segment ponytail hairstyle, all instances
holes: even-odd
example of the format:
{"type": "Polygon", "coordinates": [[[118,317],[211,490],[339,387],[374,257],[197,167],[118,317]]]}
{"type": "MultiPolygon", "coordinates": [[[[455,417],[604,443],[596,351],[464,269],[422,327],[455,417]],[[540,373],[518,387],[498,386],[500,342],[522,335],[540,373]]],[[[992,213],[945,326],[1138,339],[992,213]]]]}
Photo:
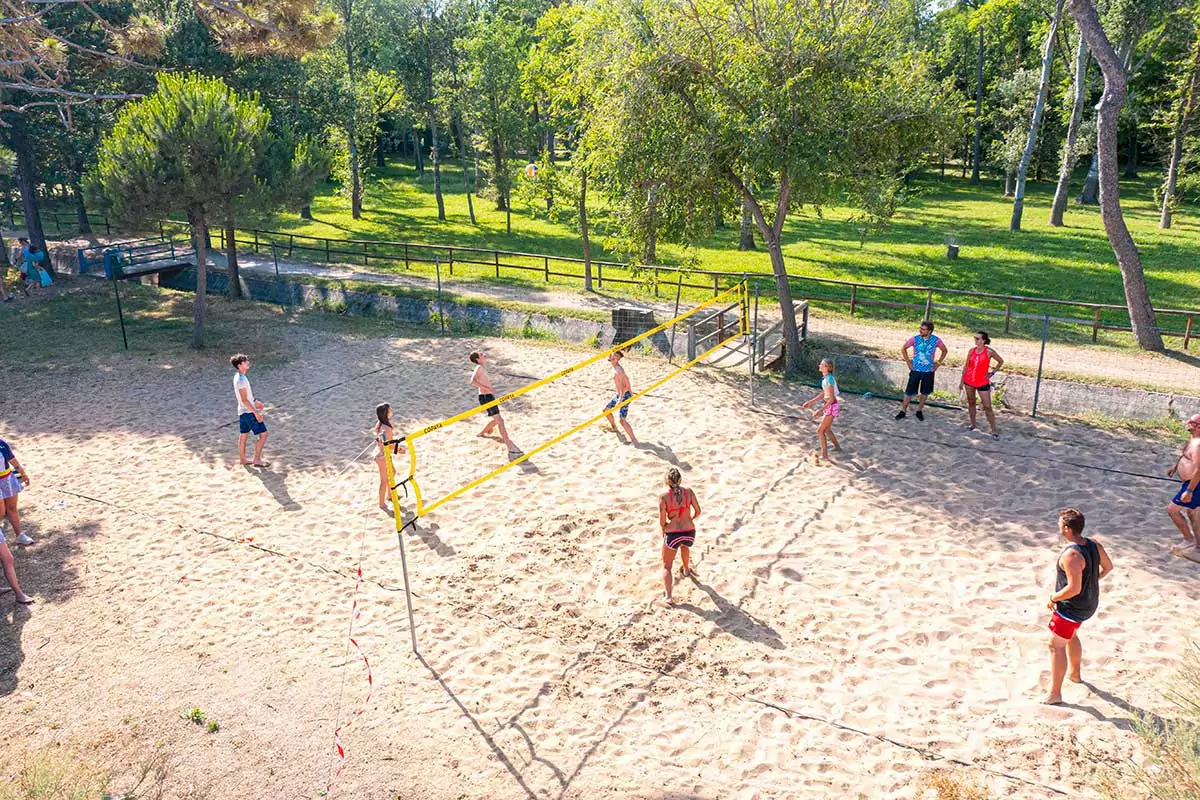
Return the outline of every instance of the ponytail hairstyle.
{"type": "Polygon", "coordinates": [[[391,409],[390,403],[380,403],[375,409],[378,421],[380,426],[392,426],[388,419],[388,414],[391,409]]]}
{"type": "Polygon", "coordinates": [[[666,480],[673,497],[677,503],[683,503],[684,499],[684,494],[681,485],[681,472],[676,468],[672,467],[667,473],[666,480]]]}
{"type": "Polygon", "coordinates": [[[980,337],[985,345],[990,345],[990,338],[987,332],[981,330],[976,332],[976,335],[980,337]]]}
{"type": "Polygon", "coordinates": [[[826,365],[828,371],[831,375],[835,373],[835,363],[833,359],[829,358],[823,358],[820,363],[826,365]]]}

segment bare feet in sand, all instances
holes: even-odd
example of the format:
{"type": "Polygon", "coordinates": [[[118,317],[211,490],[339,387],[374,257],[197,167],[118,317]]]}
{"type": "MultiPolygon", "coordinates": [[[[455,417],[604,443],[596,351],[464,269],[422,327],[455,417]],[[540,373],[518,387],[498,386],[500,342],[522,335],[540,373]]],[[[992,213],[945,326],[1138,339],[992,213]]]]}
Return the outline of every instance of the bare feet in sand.
{"type": "Polygon", "coordinates": [[[1077,668],[1071,672],[1068,677],[1071,682],[1079,684],[1083,684],[1083,679],[1082,679],[1080,670],[1081,669],[1077,668]]]}
{"type": "Polygon", "coordinates": [[[1060,705],[1063,703],[1063,699],[1061,695],[1049,694],[1042,702],[1042,704],[1051,706],[1060,705]]]}

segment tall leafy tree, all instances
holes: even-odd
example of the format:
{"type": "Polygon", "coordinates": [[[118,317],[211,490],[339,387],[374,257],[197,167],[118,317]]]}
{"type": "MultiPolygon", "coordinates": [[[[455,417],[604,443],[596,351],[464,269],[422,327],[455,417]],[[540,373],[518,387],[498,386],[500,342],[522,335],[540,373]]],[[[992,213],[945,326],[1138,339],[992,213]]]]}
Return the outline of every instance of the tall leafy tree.
{"type": "Polygon", "coordinates": [[[605,94],[617,105],[634,96],[657,101],[638,111],[659,112],[646,121],[647,134],[662,138],[663,145],[646,148],[646,161],[629,166],[651,177],[657,173],[678,185],[728,183],[748,202],[769,254],[781,304],[788,368],[798,366],[799,340],[787,270],[781,246],[788,214],[802,204],[817,205],[837,199],[855,204],[866,218],[885,218],[895,206],[904,173],[937,145],[949,115],[943,88],[933,80],[928,58],[910,47],[911,16],[902,8],[858,0],[711,0],[705,4],[649,0],[609,0],[598,4],[607,41],[595,43],[597,64],[609,65],[610,83],[605,94]],[[677,120],[662,133],[653,128],[677,120]]]}
{"type": "Polygon", "coordinates": [[[1140,255],[1125,222],[1120,203],[1118,165],[1118,117],[1125,98],[1127,83],[1126,66],[1118,56],[1107,36],[1091,0],[1069,0],[1069,7],[1083,36],[1100,67],[1104,81],[1104,90],[1097,108],[1098,143],[1097,152],[1099,199],[1102,219],[1121,273],[1133,335],[1140,347],[1149,350],[1163,350],[1163,345],[1147,289],[1140,255]]]}
{"type": "Polygon", "coordinates": [[[1063,226],[1068,199],[1070,179],[1078,157],[1078,138],[1082,122],[1086,93],[1089,54],[1082,34],[1077,34],[1074,63],[1073,79],[1070,89],[1070,114],[1067,132],[1060,156],[1060,169],[1050,213],[1049,224],[1056,227],[1063,226]]]}
{"type": "Polygon", "coordinates": [[[1056,35],[1062,14],[1064,0],[1056,0],[1053,13],[1043,46],[1040,76],[1031,120],[1021,158],[1017,169],[1013,208],[1010,220],[1010,231],[1020,231],[1024,205],[1026,177],[1040,133],[1050,85],[1056,35]]]}
{"type": "Polygon", "coordinates": [[[1195,19],[1188,19],[1193,34],[1190,53],[1181,72],[1171,127],[1171,142],[1166,173],[1164,177],[1161,193],[1160,229],[1171,228],[1173,211],[1178,201],[1177,193],[1183,158],[1184,142],[1193,123],[1200,97],[1200,26],[1195,25],[1195,19]]]}
{"type": "Polygon", "coordinates": [[[255,172],[266,146],[269,113],[254,100],[237,96],[222,80],[194,75],[164,75],[159,75],[156,93],[123,108],[112,131],[101,142],[98,163],[89,177],[89,191],[115,217],[133,222],[154,218],[165,213],[186,213],[195,244],[197,276],[192,345],[198,349],[203,343],[206,297],[206,230],[210,219],[226,219],[232,214],[238,198],[256,189],[255,172]]]}
{"type": "Polygon", "coordinates": [[[530,45],[529,32],[512,6],[502,6],[498,10],[485,12],[472,26],[469,36],[460,43],[465,55],[464,114],[467,123],[475,129],[490,155],[488,174],[495,196],[497,209],[508,212],[506,228],[511,233],[511,193],[513,178],[511,162],[527,140],[530,122],[529,109],[521,87],[521,64],[530,45]]]}

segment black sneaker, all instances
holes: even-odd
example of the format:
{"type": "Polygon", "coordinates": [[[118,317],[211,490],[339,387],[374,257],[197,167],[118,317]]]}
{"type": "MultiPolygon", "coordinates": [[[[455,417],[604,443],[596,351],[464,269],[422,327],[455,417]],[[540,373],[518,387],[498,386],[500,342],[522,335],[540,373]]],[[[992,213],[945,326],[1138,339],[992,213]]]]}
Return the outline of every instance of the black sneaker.
{"type": "Polygon", "coordinates": [[[924,416],[923,411],[919,410],[915,412],[915,414],[916,418],[920,421],[924,421],[924,416]]]}
{"type": "Polygon", "coordinates": [[[898,420],[906,418],[906,412],[902,410],[895,414],[895,419],[898,420]]]}

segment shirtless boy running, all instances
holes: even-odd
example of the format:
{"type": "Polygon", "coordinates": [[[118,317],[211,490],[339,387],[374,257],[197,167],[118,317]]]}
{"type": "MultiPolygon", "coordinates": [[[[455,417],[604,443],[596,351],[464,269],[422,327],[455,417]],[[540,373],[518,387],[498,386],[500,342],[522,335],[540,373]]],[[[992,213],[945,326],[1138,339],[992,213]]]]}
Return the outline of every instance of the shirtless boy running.
{"type": "MultiPolygon", "coordinates": [[[[611,354],[608,359],[613,368],[613,379],[617,395],[604,407],[607,411],[632,398],[631,383],[627,374],[620,363],[624,352],[618,351],[611,354]]],[[[632,428],[627,419],[629,405],[627,403],[619,409],[620,424],[632,443],[638,444],[632,428]]],[[[605,413],[606,418],[613,432],[616,432],[616,427],[611,413],[605,413]]]]}
{"type": "Polygon", "coordinates": [[[1190,418],[1186,423],[1190,436],[1174,466],[1167,473],[1167,477],[1178,477],[1181,482],[1180,489],[1165,509],[1183,536],[1184,544],[1172,549],[1173,553],[1200,561],[1200,552],[1197,548],[1197,543],[1200,538],[1200,498],[1198,490],[1200,483],[1200,413],[1190,418]]]}
{"type": "MultiPolygon", "coordinates": [[[[480,406],[495,400],[494,390],[485,366],[488,361],[487,355],[479,351],[475,351],[469,354],[469,360],[476,365],[468,384],[478,389],[478,400],[480,406]]],[[[486,427],[477,435],[481,438],[487,437],[494,429],[498,429],[501,440],[507,445],[510,451],[514,449],[511,441],[508,437],[498,404],[486,410],[489,420],[486,427]]]]}

